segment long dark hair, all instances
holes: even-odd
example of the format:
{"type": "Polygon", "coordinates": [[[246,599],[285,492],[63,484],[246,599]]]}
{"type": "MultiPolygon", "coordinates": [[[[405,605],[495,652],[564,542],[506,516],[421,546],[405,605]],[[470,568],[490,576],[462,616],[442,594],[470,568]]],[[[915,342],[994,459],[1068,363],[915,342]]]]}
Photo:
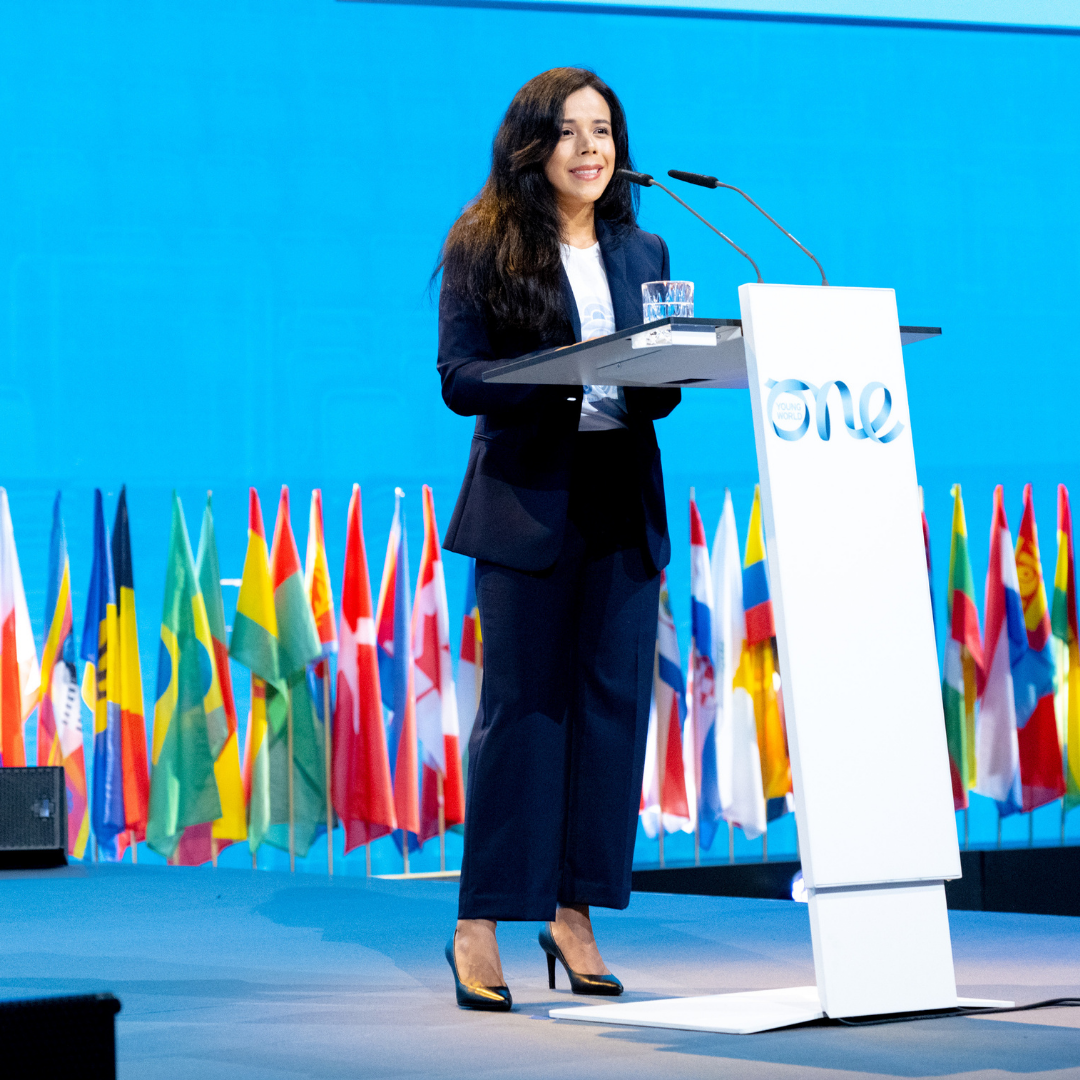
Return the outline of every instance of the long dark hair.
{"type": "MultiPolygon", "coordinates": [[[[617,96],[594,72],[578,68],[554,68],[533,78],[516,93],[493,141],[491,171],[478,197],[465,210],[448,233],[436,271],[443,270],[444,286],[481,309],[501,327],[530,328],[546,339],[566,327],[560,284],[560,221],[555,192],[544,170],[559,141],[565,100],[576,91],[589,86],[603,96],[610,109],[616,158],[615,169],[632,168],[624,110],[617,96]]],[[[595,214],[619,232],[635,225],[638,190],[616,173],[595,205],[595,214]]]]}

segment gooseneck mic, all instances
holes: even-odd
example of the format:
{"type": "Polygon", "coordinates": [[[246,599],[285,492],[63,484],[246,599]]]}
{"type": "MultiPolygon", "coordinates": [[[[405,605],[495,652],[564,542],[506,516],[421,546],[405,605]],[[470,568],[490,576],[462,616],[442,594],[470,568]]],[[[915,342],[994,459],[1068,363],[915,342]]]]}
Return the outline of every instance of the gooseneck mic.
{"type": "Polygon", "coordinates": [[[650,175],[625,169],[617,169],[616,174],[632,183],[645,187],[656,186],[666,193],[686,209],[749,261],[755,272],[758,284],[764,282],[757,265],[748,253],[694,210],[673,192],[650,175]]]}
{"type": "Polygon", "coordinates": [[[684,182],[708,188],[725,188],[736,192],[741,195],[749,202],[793,242],[814,262],[822,277],[822,285],[828,286],[828,282],[824,271],[819,261],[810,251],[789,232],[785,229],[745,192],[735,186],[719,181],[717,177],[677,170],[669,170],[668,175],[673,178],[684,182]]]}

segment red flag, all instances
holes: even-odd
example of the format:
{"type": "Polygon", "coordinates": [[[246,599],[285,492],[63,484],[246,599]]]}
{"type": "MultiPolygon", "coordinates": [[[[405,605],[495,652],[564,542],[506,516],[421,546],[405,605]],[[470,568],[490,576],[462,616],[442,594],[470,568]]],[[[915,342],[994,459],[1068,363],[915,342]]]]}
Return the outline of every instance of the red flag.
{"type": "Polygon", "coordinates": [[[360,485],[354,484],[348,512],[345,561],[342,587],[336,700],[333,733],[333,804],[345,828],[345,852],[389,833],[397,828],[393,791],[383,721],[372,602],[362,525],[360,485]]]}
{"type": "Polygon", "coordinates": [[[443,827],[464,823],[464,799],[458,733],[457,703],[453,680],[449,640],[449,616],[444,573],[431,487],[423,485],[424,539],[416,588],[412,627],[415,674],[417,732],[424,749],[419,844],[440,833],[440,809],[443,814],[443,827]],[[440,777],[442,781],[442,804],[440,808],[440,777]]]}

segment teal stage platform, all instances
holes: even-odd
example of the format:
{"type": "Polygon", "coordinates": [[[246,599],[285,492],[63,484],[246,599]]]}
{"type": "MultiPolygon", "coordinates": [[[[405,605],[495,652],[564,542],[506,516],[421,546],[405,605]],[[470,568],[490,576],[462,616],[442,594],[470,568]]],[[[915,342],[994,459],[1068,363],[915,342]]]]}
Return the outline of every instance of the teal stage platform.
{"type": "MultiPolygon", "coordinates": [[[[560,972],[558,991],[549,992],[535,924],[504,924],[500,931],[505,968],[517,1004],[511,1015],[478,1015],[457,1010],[442,949],[455,921],[456,883],[323,878],[270,872],[72,864],[66,870],[0,873],[0,999],[112,990],[124,1004],[117,1023],[120,1080],[234,1080],[367,1077],[576,1078],[741,1078],[769,1080],[871,1077],[1059,1078],[1080,1076],[1080,1009],[1059,1009],[992,1018],[956,1018],[864,1028],[813,1026],[754,1036],[730,1036],[581,1025],[547,1019],[549,1007],[574,1003],[560,972]]],[[[628,912],[596,914],[607,960],[628,987],[628,1000],[806,984],[814,981],[807,908],[790,902],[635,893],[628,912]]],[[[1080,983],[1080,918],[953,911],[950,916],[960,993],[1025,1002],[1076,994],[1080,983]]]]}

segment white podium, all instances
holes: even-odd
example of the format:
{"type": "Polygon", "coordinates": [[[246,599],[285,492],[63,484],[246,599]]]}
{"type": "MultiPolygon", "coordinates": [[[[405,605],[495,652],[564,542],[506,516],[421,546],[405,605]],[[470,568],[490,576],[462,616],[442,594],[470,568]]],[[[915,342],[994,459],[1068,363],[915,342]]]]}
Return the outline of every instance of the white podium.
{"type": "Polygon", "coordinates": [[[553,1017],[598,1023],[748,1033],[814,1020],[1009,1003],[957,998],[943,882],[961,874],[901,344],[940,333],[932,328],[899,327],[893,290],[748,284],[739,289],[742,323],[732,320],[671,320],[494,366],[484,379],[496,382],[742,387],[750,388],[802,866],[808,897],[817,986],[550,1010],[553,1017]]]}

